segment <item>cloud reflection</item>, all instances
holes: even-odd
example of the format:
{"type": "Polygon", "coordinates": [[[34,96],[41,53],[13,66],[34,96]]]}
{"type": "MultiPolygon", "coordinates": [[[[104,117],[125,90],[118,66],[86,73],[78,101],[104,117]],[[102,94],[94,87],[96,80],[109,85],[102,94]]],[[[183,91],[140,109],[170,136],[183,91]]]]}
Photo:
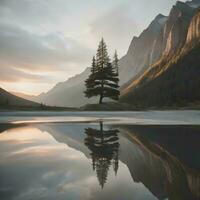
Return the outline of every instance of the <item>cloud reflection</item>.
{"type": "MultiPolygon", "coordinates": [[[[132,181],[127,166],[120,162],[120,169],[116,178],[114,172],[109,173],[108,176],[109,181],[102,192],[96,177],[96,173],[91,169],[91,162],[82,152],[70,147],[66,144],[57,142],[49,133],[40,129],[29,126],[25,127],[7,130],[0,134],[0,194],[2,200],[7,200],[15,198],[16,200],[39,199],[46,199],[50,200],[57,199],[61,200],[67,199],[71,200],[84,199],[101,199],[109,196],[114,200],[116,196],[121,197],[126,196],[125,200],[132,199],[133,193],[137,193],[139,196],[144,195],[150,199],[155,199],[142,184],[137,184],[132,181]]],[[[75,135],[84,134],[76,131],[75,135]]],[[[68,133],[65,128],[65,134],[68,138],[68,133]]],[[[68,131],[73,130],[69,128],[68,131]]]]}

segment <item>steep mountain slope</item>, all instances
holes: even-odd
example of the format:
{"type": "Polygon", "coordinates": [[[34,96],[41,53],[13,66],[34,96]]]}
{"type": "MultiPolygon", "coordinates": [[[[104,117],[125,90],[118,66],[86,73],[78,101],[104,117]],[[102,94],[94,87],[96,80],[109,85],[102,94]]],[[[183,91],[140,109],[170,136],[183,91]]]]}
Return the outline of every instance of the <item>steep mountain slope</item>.
{"type": "Polygon", "coordinates": [[[15,106],[32,107],[39,107],[39,104],[28,100],[26,100],[22,98],[16,96],[12,94],[1,88],[0,89],[0,106],[3,107],[15,106]]]}
{"type": "Polygon", "coordinates": [[[185,44],[183,48],[175,53],[173,57],[169,59],[165,57],[149,69],[144,72],[144,74],[135,80],[122,91],[121,101],[130,103],[137,104],[144,106],[167,105],[184,105],[189,102],[200,101],[200,94],[199,90],[200,84],[200,65],[199,67],[200,59],[200,11],[198,11],[194,17],[193,17],[188,29],[185,44]]]}
{"type": "Polygon", "coordinates": [[[191,43],[194,44],[200,40],[200,10],[193,18],[190,24],[190,26],[188,30],[187,38],[186,42],[187,44],[191,43]]]}
{"type": "Polygon", "coordinates": [[[157,60],[160,56],[162,52],[162,50],[160,47],[161,40],[160,37],[160,33],[164,26],[167,19],[168,18],[162,15],[160,13],[152,22],[147,29],[143,31],[139,37],[134,37],[129,47],[128,51],[126,55],[120,59],[119,63],[120,67],[119,72],[121,85],[128,81],[130,79],[135,77],[139,73],[143,72],[146,68],[157,60]]]}
{"type": "MultiPolygon", "coordinates": [[[[123,90],[139,77],[146,70],[150,67],[157,62],[160,62],[165,59],[171,59],[171,58],[174,54],[175,53],[182,48],[185,43],[187,35],[188,28],[192,18],[195,14],[197,9],[200,5],[200,3],[196,1],[192,0],[194,1],[189,1],[185,3],[178,1],[172,8],[170,12],[168,17],[166,17],[163,23],[163,25],[153,42],[153,46],[150,46],[151,54],[149,54],[149,57],[152,58],[152,54],[154,59],[151,59],[151,62],[146,62],[147,64],[146,66],[142,68],[144,70],[140,70],[140,73],[134,73],[133,71],[138,68],[136,67],[132,67],[132,74],[130,71],[129,74],[133,76],[132,77],[128,82],[121,87],[121,90],[123,94],[123,90]]],[[[149,48],[147,45],[142,48],[149,48]]],[[[141,59],[143,58],[145,59],[144,55],[141,59]]],[[[137,47],[135,51],[137,51],[137,47]]],[[[132,54],[132,58],[134,57],[132,54]]],[[[138,66],[139,64],[135,65],[138,66]]]]}
{"type": "MultiPolygon", "coordinates": [[[[166,17],[160,14],[153,21],[149,26],[138,38],[134,37],[129,48],[127,55],[123,57],[120,61],[120,83],[121,85],[126,82],[135,75],[136,75],[145,69],[157,59],[161,53],[160,51],[159,44],[155,43],[155,39],[159,36],[160,31],[163,27],[166,20],[166,17]]],[[[90,72],[89,67],[83,72],[73,77],[64,82],[58,84],[46,93],[44,93],[33,99],[38,102],[42,102],[49,105],[56,106],[71,106],[71,107],[84,105],[88,103],[95,103],[98,101],[95,99],[87,99],[84,95],[83,91],[85,90],[84,82],[88,76],[90,72]]]]}
{"type": "Polygon", "coordinates": [[[196,8],[200,7],[200,1],[198,0],[193,0],[191,1],[187,1],[187,4],[194,8],[196,8]]]}
{"type": "Polygon", "coordinates": [[[182,48],[185,42],[187,35],[188,28],[191,20],[194,15],[195,11],[195,8],[192,7],[187,3],[180,2],[178,1],[175,6],[174,5],[170,12],[169,17],[165,25],[163,34],[164,40],[163,46],[165,47],[163,54],[165,56],[170,56],[174,54],[178,49],[182,48]]]}

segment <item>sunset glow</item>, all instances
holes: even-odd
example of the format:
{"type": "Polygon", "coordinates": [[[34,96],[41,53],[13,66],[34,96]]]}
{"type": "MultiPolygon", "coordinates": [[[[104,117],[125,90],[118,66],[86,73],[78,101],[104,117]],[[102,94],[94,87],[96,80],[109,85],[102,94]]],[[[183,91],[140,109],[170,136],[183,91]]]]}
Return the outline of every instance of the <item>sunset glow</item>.
{"type": "Polygon", "coordinates": [[[57,83],[66,80],[70,77],[81,72],[90,65],[91,58],[99,40],[104,35],[112,54],[117,48],[120,57],[125,54],[133,36],[141,33],[141,32],[159,12],[167,15],[175,0],[164,1],[156,0],[151,1],[151,6],[147,9],[144,5],[150,1],[144,0],[143,1],[137,0],[118,0],[116,1],[110,0],[105,4],[98,0],[93,1],[89,0],[85,1],[80,0],[74,1],[69,0],[47,1],[19,0],[21,1],[1,1],[0,6],[0,67],[0,85],[6,90],[36,95],[47,91],[57,83]],[[143,14],[141,16],[141,10],[143,10],[143,14]]]}

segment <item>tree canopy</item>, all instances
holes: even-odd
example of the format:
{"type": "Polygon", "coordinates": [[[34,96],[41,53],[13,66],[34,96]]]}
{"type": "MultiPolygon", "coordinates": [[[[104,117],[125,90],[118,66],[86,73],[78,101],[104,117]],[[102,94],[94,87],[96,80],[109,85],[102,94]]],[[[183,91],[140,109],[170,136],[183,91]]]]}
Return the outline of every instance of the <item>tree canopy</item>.
{"type": "Polygon", "coordinates": [[[92,161],[93,170],[95,170],[97,175],[98,180],[101,187],[103,188],[107,180],[108,173],[111,165],[113,166],[113,169],[115,173],[115,175],[117,175],[118,167],[119,167],[118,160],[119,149],[118,134],[118,129],[104,130],[103,129],[103,124],[104,123],[100,122],[100,129],[88,128],[85,129],[86,138],[85,139],[85,144],[91,152],[90,154],[92,161]]]}
{"type": "Polygon", "coordinates": [[[91,73],[86,81],[85,80],[86,89],[85,93],[86,97],[90,98],[96,96],[100,96],[99,101],[100,105],[103,101],[103,98],[108,97],[106,98],[110,98],[114,100],[118,100],[119,98],[119,93],[120,95],[118,88],[119,88],[118,81],[119,83],[118,72],[118,60],[117,53],[115,50],[114,59],[112,63],[111,63],[107,50],[106,42],[105,44],[103,37],[100,42],[97,50],[96,57],[94,56],[92,60],[91,73]]]}

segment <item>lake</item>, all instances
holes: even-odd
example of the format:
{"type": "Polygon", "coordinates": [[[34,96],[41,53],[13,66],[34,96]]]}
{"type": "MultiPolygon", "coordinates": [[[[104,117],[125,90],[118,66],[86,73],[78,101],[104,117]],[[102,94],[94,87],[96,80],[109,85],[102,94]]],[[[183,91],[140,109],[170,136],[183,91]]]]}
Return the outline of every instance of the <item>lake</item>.
{"type": "Polygon", "coordinates": [[[2,112],[0,118],[0,200],[35,200],[41,199],[48,200],[107,200],[200,200],[200,111],[148,111],[144,112],[2,112]]]}

